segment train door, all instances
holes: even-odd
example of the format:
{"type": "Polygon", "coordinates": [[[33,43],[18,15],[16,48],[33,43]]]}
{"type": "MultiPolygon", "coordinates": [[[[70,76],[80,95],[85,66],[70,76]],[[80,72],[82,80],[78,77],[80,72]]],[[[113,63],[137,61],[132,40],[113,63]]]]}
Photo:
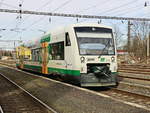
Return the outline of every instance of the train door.
{"type": "Polygon", "coordinates": [[[48,66],[47,68],[48,60],[48,42],[44,42],[43,44],[42,42],[42,73],[44,74],[48,74],[48,66]]]}
{"type": "MultiPolygon", "coordinates": [[[[69,33],[67,33],[69,32],[65,33],[65,57],[66,69],[68,70],[72,70],[73,61],[72,54],[72,49],[71,51],[72,47],[71,49],[71,43],[69,33]]],[[[71,74],[73,73],[69,73],[72,71],[67,71],[67,74],[71,74]]]]}
{"type": "Polygon", "coordinates": [[[19,60],[20,64],[20,68],[23,69],[24,67],[24,59],[23,55],[20,55],[20,62],[19,60]]]}
{"type": "Polygon", "coordinates": [[[19,68],[23,69],[24,67],[24,48],[23,47],[19,47],[18,50],[19,62],[19,68]]]}

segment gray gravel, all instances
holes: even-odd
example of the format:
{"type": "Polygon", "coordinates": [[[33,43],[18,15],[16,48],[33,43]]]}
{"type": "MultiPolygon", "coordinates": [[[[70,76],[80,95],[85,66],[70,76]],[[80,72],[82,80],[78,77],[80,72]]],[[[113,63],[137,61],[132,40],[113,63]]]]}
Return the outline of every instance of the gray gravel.
{"type": "Polygon", "coordinates": [[[145,85],[145,87],[140,84],[133,83],[129,82],[125,81],[127,82],[120,82],[119,87],[118,85],[118,89],[123,89],[124,91],[128,91],[134,93],[144,95],[150,97],[150,87],[146,87],[145,85]]]}
{"type": "Polygon", "coordinates": [[[4,112],[5,113],[25,113],[25,111],[28,111],[28,113],[52,113],[52,112],[47,110],[47,109],[34,99],[26,93],[13,84],[11,83],[6,79],[2,76],[0,74],[0,105],[1,105],[4,112]]]}
{"type": "Polygon", "coordinates": [[[32,76],[28,74],[24,74],[23,72],[18,72],[15,70],[9,69],[5,67],[4,68],[0,68],[0,72],[6,75],[11,79],[16,82],[27,90],[35,96],[37,97],[53,108],[57,111],[61,113],[150,113],[150,111],[149,111],[131,106],[111,99],[96,95],[92,94],[92,93],[80,90],[79,89],[64,85],[63,85],[59,83],[53,82],[46,79],[39,78],[38,76],[32,76]]]}
{"type": "Polygon", "coordinates": [[[119,72],[119,75],[127,77],[139,78],[146,79],[150,80],[150,75],[139,74],[129,73],[119,72]]]}

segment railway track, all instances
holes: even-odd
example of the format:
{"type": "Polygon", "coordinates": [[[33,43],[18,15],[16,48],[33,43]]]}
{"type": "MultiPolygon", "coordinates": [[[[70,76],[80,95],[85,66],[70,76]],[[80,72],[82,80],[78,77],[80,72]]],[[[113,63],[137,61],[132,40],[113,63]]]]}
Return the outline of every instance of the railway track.
{"type": "MultiPolygon", "coordinates": [[[[121,71],[121,74],[119,74],[119,79],[122,80],[125,78],[131,79],[134,80],[132,79],[136,80],[149,81],[150,81],[150,77],[144,76],[148,74],[147,72],[144,73],[140,72],[136,69],[135,68],[133,74],[132,72],[129,71],[131,70],[127,70],[131,68],[129,67],[132,67],[133,65],[123,65],[119,67],[121,67],[119,70],[120,73],[121,71]],[[128,67],[128,68],[121,70],[123,66],[128,67]],[[136,75],[134,74],[138,74],[138,76],[136,75]],[[132,74],[134,75],[131,75],[132,74]],[[142,74],[144,75],[141,75],[142,74]]],[[[6,61],[1,62],[0,60],[0,64],[1,64],[15,68],[16,68],[14,64],[10,64],[6,63],[6,61]]],[[[137,65],[134,65],[134,68],[135,66],[137,68],[138,67],[146,69],[149,69],[150,72],[150,67],[137,65]]]]}
{"type": "MultiPolygon", "coordinates": [[[[127,84],[123,82],[120,82],[120,84],[118,88],[112,88],[106,91],[103,90],[102,92],[102,90],[98,91],[96,89],[96,92],[99,92],[109,96],[113,98],[128,102],[134,103],[145,107],[146,109],[150,109],[150,92],[148,93],[144,93],[149,91],[148,90],[150,91],[150,88],[146,88],[145,86],[145,88],[140,86],[140,88],[134,84],[135,85],[131,84],[128,84],[127,82],[127,84]],[[121,89],[126,89],[124,90],[121,89]],[[144,92],[143,90],[144,88],[144,92]]],[[[124,78],[137,80],[150,81],[150,80],[142,78],[138,78],[127,76],[122,76],[120,75],[121,80],[123,78],[124,80],[124,78]]],[[[95,92],[95,89],[94,90],[95,92]]]]}
{"type": "Polygon", "coordinates": [[[0,105],[0,113],[4,113],[2,107],[0,105]]]}
{"type": "Polygon", "coordinates": [[[0,64],[8,66],[15,68],[16,68],[15,62],[11,62],[7,61],[9,62],[3,61],[0,60],[0,64]]]}
{"type": "Polygon", "coordinates": [[[136,69],[137,70],[133,69],[128,70],[126,69],[120,69],[117,71],[126,73],[139,74],[150,75],[150,72],[149,71],[141,70],[143,71],[136,69]]]}
{"type": "Polygon", "coordinates": [[[107,91],[99,92],[104,94],[107,95],[108,95],[116,99],[118,99],[122,101],[130,102],[135,104],[140,105],[146,108],[146,109],[150,109],[150,97],[143,95],[135,93],[128,91],[127,91],[120,89],[114,88],[112,88],[107,91]]]}
{"type": "MultiPolygon", "coordinates": [[[[150,81],[150,77],[149,76],[145,76],[145,74],[143,75],[139,74],[125,73],[120,73],[119,75],[119,79],[120,81],[124,81],[124,79],[128,79],[132,80],[130,81],[133,82],[133,80],[137,80],[141,81],[141,84],[143,81],[143,84],[146,80],[146,82],[150,81]]],[[[8,66],[15,68],[17,68],[11,65],[7,65],[9,64],[3,62],[2,64],[8,66]]],[[[146,68],[148,68],[147,65],[146,68]]],[[[146,66],[141,66],[144,67],[146,66]]],[[[0,63],[1,63],[1,62],[0,61],[0,63]]],[[[128,81],[129,81],[130,80],[128,80],[128,81]]],[[[125,80],[125,82],[126,82],[126,81],[125,80]]],[[[128,82],[127,81],[127,83],[128,83],[128,82]]]]}
{"type": "Polygon", "coordinates": [[[0,87],[1,91],[0,96],[0,109],[1,113],[32,113],[58,113],[55,110],[48,106],[40,100],[21,87],[11,80],[1,73],[0,74],[0,87]]]}
{"type": "Polygon", "coordinates": [[[142,65],[138,64],[121,64],[123,65],[119,65],[119,67],[125,67],[130,68],[131,67],[144,69],[150,69],[150,65],[144,65],[140,64],[142,65]]]}
{"type": "Polygon", "coordinates": [[[118,99],[122,101],[130,102],[135,104],[140,105],[146,108],[146,109],[150,109],[150,76],[147,75],[150,75],[150,65],[149,67],[144,65],[124,65],[123,67],[123,65],[119,67],[119,75],[118,75],[120,83],[118,87],[119,88],[110,88],[109,90],[99,91],[100,90],[96,91],[109,96],[113,98],[118,99]],[[147,82],[149,86],[148,87],[145,85],[146,83],[147,82]],[[138,81],[136,82],[140,84],[136,84],[135,80],[136,81],[138,81]]]}
{"type": "MultiPolygon", "coordinates": [[[[138,107],[139,106],[141,106],[146,109],[150,110],[150,93],[145,95],[146,94],[139,92],[142,90],[135,91],[135,92],[131,89],[137,89],[134,87],[138,87],[139,86],[134,86],[131,84],[127,84],[122,82],[120,84],[125,86],[123,88],[123,86],[116,88],[111,88],[113,87],[107,88],[87,88],[89,89],[96,92],[109,96],[113,99],[118,100],[122,102],[131,103],[133,106],[133,104],[138,107]],[[125,87],[127,88],[124,88],[125,87]]],[[[148,90],[150,91],[150,87],[148,90]]]]}
{"type": "MultiPolygon", "coordinates": [[[[119,68],[119,72],[126,73],[126,76],[122,76],[122,74],[119,75],[120,78],[126,78],[135,79],[149,81],[150,79],[150,78],[145,78],[144,76],[144,78],[133,76],[128,76],[127,73],[129,74],[130,73],[135,74],[139,74],[150,75],[150,67],[144,66],[142,66],[143,69],[149,69],[149,73],[148,74],[146,70],[146,72],[141,72],[143,70],[141,70],[140,71],[140,73],[138,69],[134,69],[130,68],[133,66],[131,65],[127,66],[129,65],[123,65],[119,67],[122,67],[120,68],[119,68]],[[123,66],[128,67],[126,68],[122,68],[123,66]]],[[[0,61],[0,64],[8,66],[15,68],[17,67],[15,65],[14,62],[11,61],[12,64],[9,64],[5,61],[0,61]]],[[[140,67],[140,69],[141,69],[141,67],[140,66],[134,66],[137,67],[135,68],[140,67]]]]}
{"type": "Polygon", "coordinates": [[[149,81],[150,81],[150,79],[142,78],[133,77],[129,76],[124,76],[120,75],[118,76],[121,81],[123,78],[133,79],[136,80],[149,81]]]}
{"type": "Polygon", "coordinates": [[[120,65],[118,71],[121,72],[131,73],[140,74],[150,75],[150,66],[142,65],[120,65]]]}

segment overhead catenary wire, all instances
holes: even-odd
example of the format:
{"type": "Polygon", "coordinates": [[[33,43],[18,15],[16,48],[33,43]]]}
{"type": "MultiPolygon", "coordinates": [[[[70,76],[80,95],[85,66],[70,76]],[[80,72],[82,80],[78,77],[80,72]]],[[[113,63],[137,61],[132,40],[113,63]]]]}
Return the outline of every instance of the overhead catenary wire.
{"type": "MultiPolygon", "coordinates": [[[[73,0],[68,0],[56,8],[51,11],[54,12],[60,9],[72,1],[73,0]]],[[[42,16],[42,17],[38,19],[38,20],[33,22],[33,23],[26,27],[24,28],[27,29],[32,26],[36,24],[37,23],[38,23],[42,20],[44,20],[42,19],[46,16],[42,16]]]]}
{"type": "Polygon", "coordinates": [[[103,0],[105,1],[99,1],[101,2],[93,5],[80,10],[80,11],[75,12],[78,13],[79,13],[87,11],[97,7],[103,2],[104,2],[103,5],[104,5],[110,2],[111,1],[113,0],[107,0],[109,1],[103,0]]]}
{"type": "Polygon", "coordinates": [[[63,5],[64,5],[64,4],[63,3],[63,5]]]}
{"type": "MultiPolygon", "coordinates": [[[[87,11],[98,6],[100,4],[96,4],[96,5],[91,6],[82,10],[77,12],[77,13],[81,13],[82,12],[87,11]]],[[[105,2],[104,1],[103,5],[108,3],[112,0],[109,0],[105,2]]],[[[82,22],[84,22],[88,19],[84,19],[79,22],[79,23],[82,22]]],[[[102,8],[101,7],[101,9],[102,9],[102,8]]]]}
{"type": "MultiPolygon", "coordinates": [[[[99,19],[107,19],[122,20],[129,20],[144,21],[150,21],[150,18],[141,18],[127,17],[123,17],[109,16],[105,16],[91,15],[87,15],[73,14],[59,13],[45,12],[30,11],[26,10],[22,10],[22,14],[27,14],[36,15],[51,16],[66,17],[71,17],[80,18],[84,18],[99,19]]],[[[15,10],[5,9],[0,9],[0,12],[13,13],[20,13],[19,10],[15,10]]]]}
{"type": "MultiPolygon", "coordinates": [[[[16,28],[18,30],[16,31],[18,35],[19,33],[20,37],[20,41],[21,39],[21,31],[19,27],[21,25],[22,15],[21,13],[22,9],[22,5],[24,1],[25,0],[19,0],[19,13],[20,11],[19,16],[18,14],[16,19],[15,17],[16,25],[16,26],[14,30],[13,30],[14,32],[16,28]],[[17,21],[16,22],[16,20],[17,20],[17,21]]],[[[2,39],[1,41],[3,42],[2,39]]],[[[5,41],[8,42],[10,41],[5,41]]],[[[5,31],[6,31],[6,30],[5,29],[5,31]]],[[[10,31],[11,31],[11,30],[10,29],[10,31]]],[[[4,36],[4,35],[3,34],[3,36],[4,36]]]]}
{"type": "MultiPolygon", "coordinates": [[[[130,11],[124,11],[125,10],[121,11],[122,8],[120,8],[118,9],[119,11],[117,12],[118,14],[114,16],[122,15],[125,14],[127,12],[128,13],[129,12],[130,13],[130,11]],[[120,10],[119,10],[120,9],[120,10]]],[[[40,21],[35,21],[35,24],[32,25],[30,24],[29,26],[26,27],[30,27],[36,24],[36,23],[39,23],[40,21]]],[[[117,9],[116,10],[114,9],[114,10],[112,10],[112,12],[116,12],[117,11],[117,9]]],[[[25,18],[23,18],[25,23],[27,20],[25,18]]],[[[28,15],[28,16],[35,16],[31,14],[31,15],[28,15]]],[[[80,17],[77,17],[80,20],[80,17]]],[[[45,6],[47,6],[45,2],[45,6]]],[[[94,8],[94,5],[93,5],[93,8],[94,8]]],[[[91,6],[91,9],[92,9],[92,6],[91,6]]],[[[40,19],[42,21],[43,19],[40,19]]],[[[26,29],[26,30],[29,30],[29,29],[26,29]]],[[[44,18],[45,16],[42,17],[44,18]]],[[[92,17],[91,19],[93,19],[92,17]]],[[[49,18],[49,15],[48,15],[49,18]]],[[[132,10],[131,11],[132,12],[132,10]]],[[[65,16],[65,17],[67,17],[65,16]]],[[[76,17],[75,18],[76,19],[76,17]]],[[[90,7],[89,7],[90,8],[90,7]]],[[[125,7],[124,7],[125,8],[125,7]]],[[[87,10],[88,10],[88,9],[87,10]]],[[[129,10],[129,9],[128,9],[129,10]]],[[[100,11],[101,11],[101,10],[100,11]]],[[[109,13],[109,12],[108,12],[109,13]]],[[[111,13],[111,12],[110,12],[111,13]]],[[[77,14],[78,15],[78,14],[77,14]]],[[[22,22],[23,23],[23,22],[22,22]]],[[[29,24],[29,23],[28,23],[29,24]]]]}
{"type": "MultiPolygon", "coordinates": [[[[3,3],[1,2],[2,5],[10,7],[10,8],[19,9],[19,7],[15,6],[5,3],[4,4],[4,0],[3,1],[3,3]]],[[[17,18],[13,19],[13,21],[9,22],[8,25],[4,25],[6,26],[2,28],[8,29],[9,26],[13,23],[15,23],[13,22],[17,20],[15,19],[17,18]]],[[[24,0],[20,0],[23,5],[24,0]]],[[[4,34],[5,31],[9,31],[7,30],[3,31],[4,34]]],[[[3,36],[4,36],[5,35],[3,35],[3,36]]]]}
{"type": "Polygon", "coordinates": [[[63,3],[58,7],[51,11],[53,12],[57,11],[72,1],[73,0],[68,0],[63,3]]]}
{"type": "Polygon", "coordinates": [[[120,5],[114,8],[109,9],[105,11],[99,13],[98,15],[103,14],[105,14],[109,12],[109,13],[113,11],[121,8],[129,5],[136,2],[138,0],[133,0],[133,1],[120,5]]]}
{"type": "MultiPolygon", "coordinates": [[[[150,21],[150,19],[148,18],[137,18],[123,17],[116,17],[104,16],[90,15],[86,15],[72,14],[57,13],[42,12],[30,11],[22,11],[22,14],[29,14],[38,15],[53,16],[69,17],[84,18],[99,19],[108,19],[123,20],[129,20],[144,21],[150,21]]],[[[19,11],[17,10],[1,9],[0,8],[0,12],[4,12],[15,13],[19,13],[19,11]]],[[[35,24],[39,22],[40,21],[37,21],[31,25],[25,28],[28,29],[26,28],[30,27],[35,24]]]]}
{"type": "Polygon", "coordinates": [[[139,5],[132,8],[128,8],[130,9],[126,10],[123,12],[122,12],[115,15],[118,16],[130,14],[138,10],[139,8],[141,10],[145,7],[141,7],[141,5],[139,5]]]}
{"type": "MultiPolygon", "coordinates": [[[[36,9],[36,11],[37,11],[43,8],[43,7],[47,7],[46,6],[51,4],[54,0],[50,0],[43,5],[36,9]]],[[[28,15],[24,20],[22,23],[27,20],[30,16],[34,16],[32,15],[28,15]]]]}
{"type": "MultiPolygon", "coordinates": [[[[30,25],[32,26],[39,22],[39,21],[43,20],[44,17],[41,17],[40,19],[36,21],[32,24],[30,25]]],[[[88,8],[82,10],[82,11],[87,10],[90,8],[92,9],[93,8],[99,5],[97,4],[95,5],[94,5],[88,8]]],[[[63,6],[67,4],[67,3],[71,1],[69,0],[67,1],[63,4],[61,5],[63,6]]],[[[59,7],[54,10],[54,11],[60,8],[62,7],[59,7]]],[[[106,2],[104,3],[108,3],[110,2],[106,2]]]]}
{"type": "MultiPolygon", "coordinates": [[[[50,0],[47,2],[39,8],[35,10],[37,11],[46,6],[52,3],[54,0],[50,0]]],[[[31,16],[32,16],[34,15],[30,15],[26,18],[25,19],[25,20],[31,16]]],[[[63,5],[65,5],[64,3],[63,5]]],[[[40,18],[39,20],[41,20],[40,18]]],[[[55,10],[56,10],[56,9],[55,8],[55,10]]]]}
{"type": "Polygon", "coordinates": [[[22,33],[19,27],[20,27],[22,20],[22,7],[24,0],[20,0],[19,3],[19,12],[20,12],[16,19],[17,21],[16,25],[16,29],[20,30],[16,33],[20,34],[20,41],[22,36],[21,37],[21,33],[22,33]]]}
{"type": "MultiPolygon", "coordinates": [[[[58,10],[68,4],[68,3],[71,2],[72,0],[68,0],[59,6],[61,5],[53,10],[52,10],[53,12],[58,10]]],[[[39,23],[41,20],[43,20],[44,17],[46,16],[43,16],[36,21],[33,22],[32,24],[29,25],[30,28],[31,26],[35,25],[36,23],[39,23]]],[[[26,27],[26,29],[29,27],[26,27]]],[[[50,20],[51,20],[51,19],[50,20]]],[[[51,21],[50,21],[51,22],[51,21]]]]}
{"type": "MultiPolygon", "coordinates": [[[[68,0],[64,2],[59,6],[53,10],[51,11],[56,11],[60,9],[72,1],[73,0],[68,0]]],[[[44,20],[42,19],[46,16],[44,16],[42,17],[36,21],[33,22],[33,23],[23,29],[25,29],[23,32],[22,30],[22,34],[24,32],[29,28],[37,23],[42,20],[44,20]]],[[[16,37],[16,35],[12,36],[15,37],[16,37]]],[[[22,13],[23,15],[23,10],[22,13]]],[[[46,4],[45,3],[45,5],[46,5],[46,4]]],[[[29,14],[29,16],[30,16],[30,15],[29,14]]]]}
{"type": "MultiPolygon", "coordinates": [[[[38,20],[37,22],[39,22],[38,20]]],[[[68,2],[68,1],[67,0],[67,2],[68,2]]],[[[64,4],[63,3],[63,5],[64,5],[64,4]]]]}
{"type": "MultiPolygon", "coordinates": [[[[122,10],[119,10],[121,8],[122,9],[122,8],[126,8],[128,5],[132,5],[137,2],[135,2],[136,0],[133,0],[133,1],[126,3],[116,7],[115,8],[112,8],[102,12],[96,15],[100,15],[101,14],[102,15],[104,13],[105,15],[108,15],[108,14],[115,14],[117,12],[118,13],[120,11],[120,13],[119,14],[121,13],[122,10]],[[113,12],[114,10],[115,12],[113,12]],[[107,13],[109,13],[107,14],[107,13]],[[118,10],[119,10],[119,11],[118,10]]],[[[85,19],[80,22],[83,22],[86,21],[87,19],[85,19]]],[[[121,16],[121,15],[115,15],[115,16],[121,16]]],[[[142,5],[140,4],[140,6],[142,5]]],[[[88,10],[88,7],[87,10],[88,10]]],[[[136,6],[136,7],[138,7],[136,6]]],[[[92,7],[91,8],[92,8],[92,7]]],[[[134,7],[135,8],[135,7],[134,7]]],[[[130,8],[131,9],[131,8],[130,8]]],[[[124,10],[123,10],[124,11],[124,10]]],[[[126,11],[127,12],[127,11],[126,11]]],[[[130,11],[131,12],[131,11],[130,11]]]]}
{"type": "Polygon", "coordinates": [[[123,9],[117,10],[111,13],[106,13],[106,15],[110,15],[113,14],[115,16],[120,16],[128,14],[135,11],[143,8],[143,5],[142,7],[141,4],[137,5],[133,7],[127,7],[129,8],[123,7],[123,9]]]}
{"type": "MultiPolygon", "coordinates": [[[[55,0],[48,0],[48,2],[47,2],[43,5],[36,9],[36,11],[37,11],[50,4],[55,0]]],[[[25,19],[21,21],[21,26],[25,20],[26,21],[29,17],[34,16],[32,15],[28,15],[28,16],[24,18],[25,19]]],[[[4,28],[6,28],[6,29],[13,23],[14,23],[15,20],[16,22],[16,18],[4,28]]],[[[21,0],[23,1],[19,2],[23,4],[24,2],[24,0],[21,0]]],[[[18,6],[17,9],[19,9],[18,6]]],[[[4,33],[3,37],[5,35],[4,33]]]]}
{"type": "MultiPolygon", "coordinates": [[[[107,13],[108,11],[113,11],[113,10],[116,10],[116,8],[113,8],[111,10],[109,9],[109,10],[106,10],[106,13],[107,13]]],[[[83,12],[84,10],[89,10],[90,8],[93,8],[93,7],[89,7],[89,8],[84,9],[83,12]]],[[[80,21],[80,22],[84,22],[88,20],[86,19],[80,21]]],[[[104,2],[104,5],[105,3],[109,3],[110,1],[109,2],[107,1],[107,2],[104,2]]],[[[118,6],[118,9],[120,6],[118,6]]],[[[105,12],[105,11],[102,11],[105,12]]],[[[98,15],[100,15],[98,14],[98,15]]],[[[126,0],[125,0],[126,1],[126,0]]],[[[96,6],[96,5],[95,5],[96,6]]],[[[122,5],[121,5],[122,6],[122,5]]],[[[94,7],[95,8],[95,7],[94,7]]],[[[106,15],[106,14],[105,14],[106,15]]],[[[99,22],[98,23],[99,23],[99,22]]]]}
{"type": "MultiPolygon", "coordinates": [[[[5,3],[1,3],[4,5],[11,7],[11,8],[20,9],[19,7],[10,5],[5,3]]],[[[16,17],[14,20],[9,23],[9,24],[4,27],[6,30],[8,27],[9,26],[13,23],[14,23],[15,20],[16,22],[16,17]]],[[[20,0],[20,3],[23,4],[24,0],[20,0]]]]}
{"type": "Polygon", "coordinates": [[[144,7],[140,5],[142,4],[137,5],[132,7],[124,7],[119,10],[119,9],[115,11],[113,11],[109,13],[109,12],[105,14],[107,15],[111,15],[112,14],[116,16],[119,15],[121,16],[121,14],[125,14],[124,12],[130,12],[126,14],[130,14],[129,13],[131,12],[139,9],[140,8],[144,7]]]}
{"type": "MultiPolygon", "coordinates": [[[[51,11],[54,12],[62,8],[71,2],[73,0],[68,0],[64,2],[56,8],[51,11]]],[[[42,19],[46,16],[44,16],[38,19],[38,20],[33,22],[33,23],[26,27],[24,28],[27,29],[36,24],[37,23],[38,23],[42,20],[44,20],[42,19]]],[[[27,31],[25,30],[23,31],[21,32],[23,32],[27,31]]]]}
{"type": "MultiPolygon", "coordinates": [[[[37,11],[43,7],[46,7],[44,6],[49,5],[49,1],[50,3],[54,0],[50,0],[47,2],[39,8],[35,10],[37,11]]],[[[26,16],[24,20],[22,20],[22,23],[30,17],[32,15],[28,15],[27,18],[26,16]]],[[[16,17],[12,22],[8,24],[8,26],[5,27],[8,28],[9,25],[10,27],[10,24],[12,24],[15,20],[16,22],[16,17]]],[[[22,5],[23,3],[25,1],[22,1],[22,5]]],[[[15,8],[20,9],[18,7],[15,8]]]]}
{"type": "MultiPolygon", "coordinates": [[[[87,11],[93,8],[95,8],[100,4],[96,4],[96,5],[91,6],[82,10],[77,12],[77,13],[81,13],[82,12],[87,11]]],[[[105,5],[103,4],[107,4],[112,0],[107,0],[109,1],[106,1],[102,4],[105,5]]],[[[83,19],[85,20],[82,20],[78,23],[86,21],[88,19],[83,19]]],[[[100,21],[98,20],[100,22],[101,22],[101,18],[100,21]]],[[[101,9],[102,9],[102,8],[101,7],[101,9]]]]}

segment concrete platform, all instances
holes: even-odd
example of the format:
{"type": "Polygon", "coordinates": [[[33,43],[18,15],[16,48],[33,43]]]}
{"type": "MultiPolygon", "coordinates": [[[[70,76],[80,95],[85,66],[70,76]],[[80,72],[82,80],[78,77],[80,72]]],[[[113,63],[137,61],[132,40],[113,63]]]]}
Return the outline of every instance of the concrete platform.
{"type": "Polygon", "coordinates": [[[139,108],[142,106],[130,105],[131,103],[117,101],[105,95],[99,93],[99,94],[89,90],[82,88],[81,88],[57,81],[46,78],[45,77],[37,76],[32,75],[25,72],[21,72],[7,67],[0,66],[0,72],[2,73],[18,84],[20,85],[35,96],[60,113],[150,113],[150,111],[147,110],[143,108],[139,108]]]}

